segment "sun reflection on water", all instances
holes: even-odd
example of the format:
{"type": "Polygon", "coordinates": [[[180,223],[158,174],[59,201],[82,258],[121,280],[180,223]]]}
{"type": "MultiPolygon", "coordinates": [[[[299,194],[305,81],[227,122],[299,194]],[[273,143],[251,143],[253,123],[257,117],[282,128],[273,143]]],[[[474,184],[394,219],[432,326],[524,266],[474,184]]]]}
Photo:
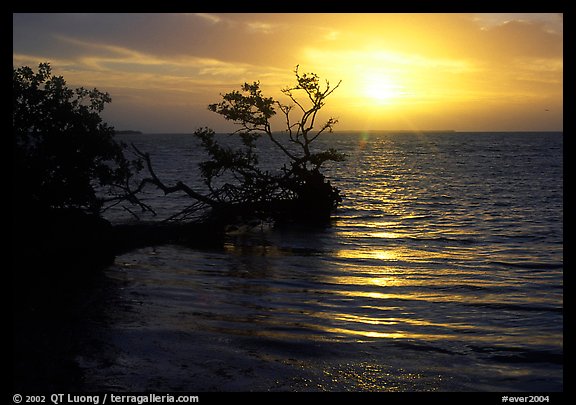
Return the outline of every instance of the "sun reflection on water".
{"type": "Polygon", "coordinates": [[[344,249],[336,252],[336,257],[344,259],[372,259],[389,261],[396,260],[402,258],[402,253],[396,250],[380,249],[363,250],[353,249],[344,249]]]}

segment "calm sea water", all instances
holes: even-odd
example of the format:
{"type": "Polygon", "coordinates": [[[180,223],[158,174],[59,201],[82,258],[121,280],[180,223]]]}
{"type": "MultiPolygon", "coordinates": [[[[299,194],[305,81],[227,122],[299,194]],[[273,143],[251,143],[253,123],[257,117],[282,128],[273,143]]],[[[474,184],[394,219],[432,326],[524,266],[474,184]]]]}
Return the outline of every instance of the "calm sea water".
{"type": "MultiPolygon", "coordinates": [[[[111,304],[115,309],[111,328],[101,337],[106,356],[88,352],[78,358],[87,370],[86,383],[94,389],[234,390],[245,391],[287,390],[392,391],[558,391],[563,389],[563,141],[562,133],[338,133],[325,137],[324,143],[349,154],[347,162],[327,168],[332,183],[342,189],[344,200],[331,227],[322,230],[257,228],[244,234],[230,235],[223,250],[200,250],[171,245],[140,249],[120,256],[106,274],[121,285],[111,304]]],[[[118,137],[150,152],[160,177],[184,180],[199,188],[196,164],[203,159],[192,135],[133,135],[118,137]]],[[[150,190],[149,199],[163,218],[190,202],[184,197],[164,198],[150,190]]],[[[278,161],[278,155],[262,146],[264,163],[278,161]]],[[[112,219],[119,220],[118,213],[109,213],[112,219]]]]}

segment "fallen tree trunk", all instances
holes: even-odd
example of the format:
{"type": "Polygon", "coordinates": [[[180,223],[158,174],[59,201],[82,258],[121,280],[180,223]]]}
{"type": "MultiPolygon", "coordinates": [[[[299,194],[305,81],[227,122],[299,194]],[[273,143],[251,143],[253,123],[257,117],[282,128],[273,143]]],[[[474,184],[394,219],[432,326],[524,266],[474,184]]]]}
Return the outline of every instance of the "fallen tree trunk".
{"type": "Polygon", "coordinates": [[[217,247],[222,246],[224,238],[224,230],[222,226],[217,226],[211,223],[187,222],[139,222],[131,224],[114,225],[113,230],[113,235],[116,254],[120,254],[138,248],[172,243],[191,247],[206,248],[217,247]]]}

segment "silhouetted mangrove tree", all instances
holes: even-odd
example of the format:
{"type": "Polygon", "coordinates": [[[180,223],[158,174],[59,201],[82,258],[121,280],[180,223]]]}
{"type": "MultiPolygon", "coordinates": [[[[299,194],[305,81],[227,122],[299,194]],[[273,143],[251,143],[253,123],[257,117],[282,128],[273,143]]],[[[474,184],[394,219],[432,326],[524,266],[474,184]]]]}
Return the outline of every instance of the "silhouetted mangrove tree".
{"type": "Polygon", "coordinates": [[[98,215],[108,207],[122,201],[138,202],[130,186],[134,174],[142,168],[142,162],[138,160],[128,160],[123,153],[126,146],[114,140],[114,129],[103,121],[100,115],[107,103],[111,102],[111,96],[96,89],[90,90],[82,88],[70,89],[62,76],[52,76],[49,63],[40,63],[37,73],[27,66],[13,69],[13,195],[14,207],[29,211],[37,209],[75,208],[98,215]]]}
{"type": "Polygon", "coordinates": [[[222,95],[222,101],[208,106],[209,110],[236,124],[239,129],[228,135],[240,139],[237,147],[222,144],[212,129],[202,128],[193,133],[209,158],[200,164],[200,174],[206,187],[201,192],[176,179],[162,179],[156,174],[151,155],[133,145],[134,158],[126,158],[126,146],[114,139],[114,128],[103,122],[100,114],[111,99],[108,93],[81,88],[70,89],[62,76],[53,76],[49,63],[41,63],[36,72],[28,67],[13,68],[13,224],[15,241],[24,257],[37,257],[38,262],[68,257],[72,263],[75,259],[90,258],[91,263],[108,264],[117,252],[143,245],[185,240],[193,244],[204,242],[208,233],[216,241],[226,225],[240,221],[251,222],[263,220],[325,224],[341,200],[340,191],[330,183],[322,172],[323,166],[328,161],[340,162],[346,157],[334,149],[318,150],[313,143],[322,135],[331,132],[337,120],[331,117],[320,125],[317,121],[319,111],[324,107],[326,100],[340,85],[333,86],[326,80],[323,84],[316,74],[302,74],[295,68],[296,83],[282,90],[289,100],[288,104],[263,96],[259,82],[245,83],[239,90],[222,95]],[[154,208],[141,199],[142,191],[151,185],[167,194],[183,193],[193,201],[186,208],[157,225],[147,223],[138,228],[112,226],[102,218],[102,212],[119,205],[135,215],[132,205],[154,214],[154,208]],[[258,142],[267,142],[283,156],[276,167],[262,168],[257,146],[258,142]],[[273,132],[270,119],[279,111],[286,125],[283,131],[273,132]]]}
{"type": "Polygon", "coordinates": [[[221,102],[209,105],[209,109],[240,127],[230,135],[239,137],[242,143],[239,148],[221,145],[212,129],[206,128],[198,129],[194,134],[210,158],[200,164],[201,176],[209,192],[201,194],[180,181],[170,186],[155,173],[151,156],[133,146],[136,153],[145,163],[149,176],[143,179],[137,190],[141,190],[146,184],[153,184],[167,194],[179,192],[186,194],[196,202],[171,218],[181,220],[189,218],[191,214],[208,207],[210,221],[224,224],[241,219],[272,219],[276,221],[294,221],[312,223],[325,223],[341,200],[340,191],[329,182],[321,170],[323,165],[329,161],[341,162],[346,158],[343,154],[332,148],[315,152],[311,146],[321,135],[331,132],[338,119],[331,117],[321,125],[317,125],[318,112],[324,107],[326,100],[340,85],[333,86],[326,80],[323,86],[315,73],[301,75],[297,66],[295,70],[296,84],[281,90],[290,100],[288,105],[262,94],[259,82],[245,83],[240,90],[224,94],[221,102]],[[268,141],[286,157],[286,162],[274,170],[262,169],[256,145],[261,138],[268,141]],[[281,132],[273,132],[270,120],[278,110],[284,115],[285,129],[281,132]]]}

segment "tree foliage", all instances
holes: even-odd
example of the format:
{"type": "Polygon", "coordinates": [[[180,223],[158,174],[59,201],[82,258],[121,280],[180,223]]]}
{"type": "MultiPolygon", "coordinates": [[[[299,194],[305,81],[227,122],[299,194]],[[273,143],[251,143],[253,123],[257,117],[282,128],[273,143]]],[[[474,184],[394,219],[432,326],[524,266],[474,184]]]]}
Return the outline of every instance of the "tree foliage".
{"type": "Polygon", "coordinates": [[[63,77],[52,75],[50,64],[41,62],[36,72],[26,66],[13,69],[13,140],[14,162],[14,197],[17,204],[25,203],[47,208],[78,208],[95,213],[104,209],[106,203],[113,203],[135,197],[129,190],[130,177],[142,166],[138,160],[128,161],[123,154],[124,145],[114,141],[114,129],[103,122],[100,115],[106,104],[111,102],[110,95],[95,89],[89,90],[84,88],[70,89],[63,77]],[[98,192],[104,188],[110,193],[105,196],[98,192]]]}
{"type": "Polygon", "coordinates": [[[166,192],[184,191],[190,196],[211,207],[221,217],[244,215],[265,217],[313,220],[326,220],[341,200],[340,191],[329,182],[321,172],[322,166],[329,161],[341,162],[346,158],[343,154],[332,148],[325,150],[314,150],[313,144],[321,135],[331,131],[338,121],[332,117],[317,127],[317,114],[324,106],[327,98],[339,87],[340,82],[333,88],[327,80],[323,87],[317,74],[300,74],[298,65],[295,70],[296,84],[281,90],[292,103],[286,104],[263,95],[259,82],[245,83],[240,89],[224,94],[221,101],[208,106],[209,110],[236,124],[239,128],[230,135],[240,137],[241,146],[236,148],[219,143],[215,132],[208,128],[198,129],[194,134],[210,158],[200,164],[201,175],[210,193],[197,198],[187,186],[180,182],[171,187],[167,186],[154,174],[149,155],[136,151],[146,161],[152,177],[144,181],[155,184],[166,192]],[[284,155],[286,161],[275,170],[262,169],[256,147],[261,140],[269,142],[284,155]],[[279,109],[284,116],[286,128],[276,133],[272,129],[271,119],[279,109]]]}
{"type": "Polygon", "coordinates": [[[260,82],[255,82],[251,84],[246,83],[241,87],[241,91],[234,91],[223,95],[220,103],[209,105],[209,109],[240,126],[236,132],[242,136],[245,144],[249,146],[247,142],[252,142],[261,136],[265,136],[288,157],[293,165],[306,170],[310,164],[317,170],[327,161],[343,161],[345,156],[334,149],[330,149],[316,153],[311,152],[311,144],[322,134],[327,131],[332,132],[333,127],[338,123],[337,119],[331,117],[314,132],[318,112],[324,107],[326,100],[339,86],[341,82],[332,87],[327,79],[323,88],[320,84],[320,79],[315,73],[300,74],[298,65],[294,71],[296,78],[296,85],[282,89],[282,93],[288,97],[293,104],[284,104],[269,97],[264,97],[260,89],[260,82]],[[297,145],[302,151],[298,154],[293,152],[275,136],[271,127],[270,118],[276,114],[275,107],[278,107],[285,117],[286,129],[282,132],[288,135],[290,143],[297,145]],[[304,101],[298,97],[303,94],[304,101]]]}
{"type": "MultiPolygon", "coordinates": [[[[209,105],[209,109],[232,121],[240,127],[236,132],[242,139],[244,150],[234,152],[236,163],[231,165],[224,164],[232,152],[226,154],[214,153],[214,134],[203,130],[195,132],[213,160],[203,163],[204,167],[219,167],[218,175],[224,168],[240,175],[235,177],[240,180],[237,186],[224,185],[222,189],[232,188],[236,190],[249,191],[246,201],[292,200],[303,204],[300,208],[317,213],[327,213],[336,206],[341,199],[338,188],[332,187],[320,170],[323,164],[329,161],[343,162],[345,155],[333,149],[313,151],[312,144],[322,133],[331,132],[338,120],[331,117],[316,129],[317,114],[324,106],[327,98],[339,87],[340,82],[332,88],[328,80],[323,87],[317,74],[300,74],[298,65],[295,69],[296,84],[281,90],[293,103],[286,105],[270,97],[263,96],[259,82],[245,83],[240,90],[224,94],[220,103],[209,105]],[[258,161],[254,151],[254,143],[261,137],[266,138],[285,155],[290,163],[277,173],[263,172],[258,166],[258,161]],[[270,120],[276,113],[276,107],[284,114],[286,129],[278,133],[273,132],[270,120]]],[[[208,171],[203,171],[206,183],[211,185],[215,173],[208,171]]]]}

